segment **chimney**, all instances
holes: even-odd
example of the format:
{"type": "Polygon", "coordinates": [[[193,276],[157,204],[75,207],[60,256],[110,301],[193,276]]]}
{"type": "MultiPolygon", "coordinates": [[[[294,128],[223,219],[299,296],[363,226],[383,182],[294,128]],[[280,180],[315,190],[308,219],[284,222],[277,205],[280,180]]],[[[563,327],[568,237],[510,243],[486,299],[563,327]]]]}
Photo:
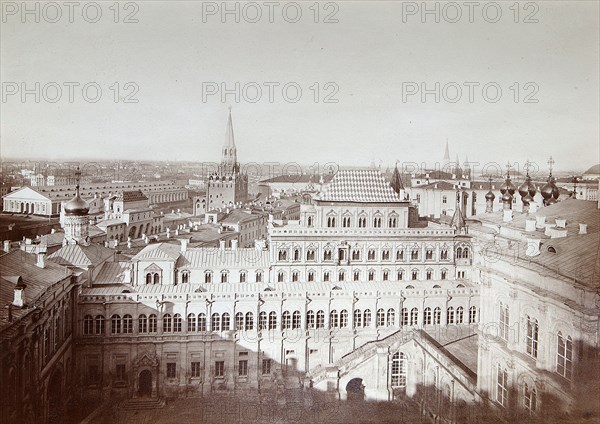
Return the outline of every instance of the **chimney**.
{"type": "Polygon", "coordinates": [[[233,239],[232,241],[231,239],[231,246],[232,250],[237,250],[238,246],[238,241],[237,239],[233,239]]]}
{"type": "Polygon", "coordinates": [[[225,250],[225,240],[219,240],[219,250],[225,250]]]}
{"type": "Polygon", "coordinates": [[[555,219],[556,227],[559,228],[564,229],[566,226],[566,219],[561,218],[557,218],[555,219]]]}
{"type": "Polygon", "coordinates": [[[544,229],[545,227],[545,223],[546,217],[544,216],[536,216],[536,228],[540,229],[544,229]]]}
{"type": "Polygon", "coordinates": [[[587,234],[587,224],[585,223],[579,223],[579,234],[587,234]]]}
{"type": "Polygon", "coordinates": [[[531,200],[529,204],[529,208],[528,212],[531,214],[536,213],[537,209],[538,206],[536,202],[532,201],[531,200]]]}
{"type": "Polygon", "coordinates": [[[11,249],[11,244],[10,240],[4,240],[3,245],[3,250],[5,253],[9,253],[11,249]]]}
{"type": "Polygon", "coordinates": [[[540,254],[540,246],[541,240],[537,239],[529,239],[528,237],[527,242],[526,255],[530,257],[534,257],[540,254]]]}
{"type": "Polygon", "coordinates": [[[46,251],[44,247],[43,249],[39,249],[37,253],[37,259],[36,266],[43,269],[43,267],[44,269],[46,264],[45,261],[46,251]]]}
{"type": "Polygon", "coordinates": [[[525,224],[525,231],[528,232],[532,232],[536,230],[536,220],[534,219],[526,219],[525,224]]]}
{"type": "Polygon", "coordinates": [[[512,221],[513,216],[512,209],[504,209],[503,212],[503,220],[504,222],[508,222],[512,221]]]}
{"type": "Polygon", "coordinates": [[[13,305],[21,308],[25,305],[24,298],[24,290],[26,286],[23,282],[22,278],[20,277],[19,276],[18,282],[15,287],[14,290],[14,298],[12,304],[13,305]]]}
{"type": "Polygon", "coordinates": [[[180,252],[183,253],[187,252],[188,242],[188,240],[186,239],[182,239],[180,240],[181,244],[181,247],[180,252]]]}

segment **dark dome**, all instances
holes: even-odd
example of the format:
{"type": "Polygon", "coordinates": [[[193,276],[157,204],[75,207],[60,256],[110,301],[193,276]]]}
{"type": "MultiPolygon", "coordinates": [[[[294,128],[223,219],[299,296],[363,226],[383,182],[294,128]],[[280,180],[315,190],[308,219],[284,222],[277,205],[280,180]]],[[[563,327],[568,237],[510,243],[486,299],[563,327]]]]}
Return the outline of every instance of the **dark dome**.
{"type": "Polygon", "coordinates": [[[504,202],[508,203],[512,202],[513,196],[508,193],[510,192],[505,192],[502,196],[502,202],[504,202]]]}
{"type": "Polygon", "coordinates": [[[512,197],[517,189],[517,188],[512,182],[509,176],[507,178],[500,188],[501,193],[503,194],[507,191],[509,192],[512,197]]]}
{"type": "Polygon", "coordinates": [[[554,177],[550,177],[545,185],[540,190],[542,195],[544,199],[548,202],[551,201],[548,199],[552,199],[555,200],[551,203],[556,203],[556,199],[558,199],[559,195],[559,190],[555,183],[554,177]]]}
{"type": "Polygon", "coordinates": [[[490,190],[487,194],[486,192],[485,199],[488,200],[492,200],[492,202],[495,198],[495,194],[490,190]]]}
{"type": "Polygon", "coordinates": [[[64,205],[64,210],[66,215],[87,215],[89,211],[89,204],[82,199],[77,192],[76,196],[64,205]]]}
{"type": "Polygon", "coordinates": [[[537,191],[535,185],[531,182],[531,178],[528,176],[521,186],[517,189],[519,193],[522,198],[529,196],[529,201],[533,200],[537,191]]]}

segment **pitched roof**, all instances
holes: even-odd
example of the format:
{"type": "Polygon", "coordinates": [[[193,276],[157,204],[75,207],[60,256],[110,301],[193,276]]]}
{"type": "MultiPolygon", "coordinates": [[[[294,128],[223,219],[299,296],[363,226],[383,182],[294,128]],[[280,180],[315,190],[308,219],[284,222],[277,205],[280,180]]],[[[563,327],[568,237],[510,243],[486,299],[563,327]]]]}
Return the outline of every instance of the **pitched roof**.
{"type": "Polygon", "coordinates": [[[80,245],[71,245],[69,244],[64,246],[55,252],[48,256],[48,259],[53,262],[61,265],[83,267],[96,266],[105,262],[115,254],[113,250],[103,246],[94,244],[88,246],[80,245]]]}
{"type": "Polygon", "coordinates": [[[125,202],[148,200],[147,196],[145,196],[141,190],[136,190],[134,191],[124,191],[120,193],[116,196],[116,200],[121,200],[125,202]]]}
{"type": "Polygon", "coordinates": [[[192,269],[208,269],[220,267],[224,269],[265,268],[269,268],[269,252],[252,248],[227,249],[223,250],[212,248],[188,248],[186,252],[182,253],[177,263],[177,267],[184,267],[192,269]]]}
{"type": "Polygon", "coordinates": [[[145,247],[136,255],[131,260],[165,260],[176,261],[180,255],[180,251],[181,247],[179,245],[164,243],[158,243],[154,244],[150,244],[145,247]]]}
{"type": "Polygon", "coordinates": [[[378,170],[340,170],[335,175],[331,182],[319,196],[319,200],[328,201],[374,202],[400,202],[399,196],[394,191],[390,185],[378,170]]]}

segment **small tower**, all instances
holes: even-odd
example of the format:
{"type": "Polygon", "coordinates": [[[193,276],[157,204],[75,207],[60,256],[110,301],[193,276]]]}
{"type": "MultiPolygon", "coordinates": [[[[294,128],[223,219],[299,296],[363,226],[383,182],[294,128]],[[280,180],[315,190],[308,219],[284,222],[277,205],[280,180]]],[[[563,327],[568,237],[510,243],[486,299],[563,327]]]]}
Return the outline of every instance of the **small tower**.
{"type": "Polygon", "coordinates": [[[396,165],[394,170],[390,181],[390,185],[393,189],[399,196],[401,200],[405,200],[405,189],[403,185],[400,173],[398,169],[398,162],[396,162],[396,165]]]}
{"type": "Polygon", "coordinates": [[[451,160],[450,159],[449,150],[448,139],[446,139],[445,151],[444,153],[442,165],[444,171],[447,171],[447,169],[449,165],[451,160]]]}
{"type": "Polygon", "coordinates": [[[549,170],[549,176],[545,185],[541,189],[541,194],[544,200],[543,201],[544,206],[548,206],[556,203],[559,196],[559,192],[558,188],[555,183],[555,180],[552,174],[552,167],[555,162],[552,157],[548,160],[549,170]]]}
{"type": "Polygon", "coordinates": [[[526,161],[525,165],[526,173],[526,178],[522,185],[519,187],[518,191],[521,197],[521,200],[523,204],[523,212],[527,213],[529,210],[530,204],[533,200],[536,193],[536,186],[532,183],[531,178],[529,174],[530,162],[526,161]]]}
{"type": "Polygon", "coordinates": [[[486,208],[485,212],[488,213],[492,213],[493,211],[493,206],[495,198],[495,194],[492,191],[492,178],[490,175],[489,180],[489,189],[488,194],[487,192],[485,196],[486,204],[486,208]]]}
{"type": "Polygon", "coordinates": [[[63,228],[65,233],[63,244],[72,244],[89,245],[89,217],[88,219],[89,204],[80,197],[80,183],[81,173],[78,166],[75,172],[76,182],[76,193],[74,198],[67,202],[64,206],[63,228]]]}
{"type": "Polygon", "coordinates": [[[460,207],[461,197],[461,193],[458,189],[456,195],[456,206],[450,225],[455,228],[457,233],[466,233],[466,225],[465,218],[462,212],[460,207]]]}
{"type": "Polygon", "coordinates": [[[512,209],[512,205],[513,199],[514,194],[517,189],[515,185],[512,182],[510,176],[510,167],[511,167],[510,163],[507,163],[507,173],[505,181],[500,188],[500,191],[502,195],[503,210],[507,210],[512,209]]]}

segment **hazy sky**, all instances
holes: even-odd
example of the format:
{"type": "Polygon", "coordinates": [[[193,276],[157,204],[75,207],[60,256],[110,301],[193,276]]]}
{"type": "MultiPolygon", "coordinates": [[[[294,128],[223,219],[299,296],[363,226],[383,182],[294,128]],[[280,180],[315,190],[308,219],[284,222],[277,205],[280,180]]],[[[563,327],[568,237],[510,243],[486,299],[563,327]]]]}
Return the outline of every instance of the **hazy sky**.
{"type": "Polygon", "coordinates": [[[314,2],[301,3],[302,17],[294,24],[295,7],[285,2],[275,4],[272,24],[263,1],[249,6],[239,3],[240,23],[234,15],[221,16],[222,2],[149,1],[121,4],[116,24],[113,2],[101,2],[102,17],[94,24],[96,9],[89,6],[82,17],[82,2],[74,12],[71,24],[68,8],[60,1],[62,16],[55,24],[56,10],[40,8],[39,24],[34,15],[22,15],[21,2],[3,3],[0,60],[3,95],[1,106],[1,157],[70,158],[218,161],[225,132],[228,105],[232,106],[238,157],[241,161],[322,163],[333,161],[349,165],[367,165],[373,160],[387,165],[396,161],[441,161],[446,138],[450,144],[450,155],[475,161],[522,162],[528,159],[544,164],[551,154],[558,169],[585,168],[599,161],[599,1],[554,1],[520,4],[517,24],[512,2],[497,2],[483,10],[487,2],[481,2],[469,23],[469,8],[462,6],[462,18],[452,24],[457,12],[441,3],[429,2],[429,8],[440,7],[440,23],[435,23],[435,15],[408,14],[413,6],[422,7],[422,2],[356,2],[320,3],[316,24],[314,2]],[[235,82],[240,82],[239,103],[231,93],[223,102],[219,94],[206,96],[208,87],[235,89],[235,82]],[[440,102],[435,103],[435,94],[406,96],[409,89],[422,89],[422,83],[433,92],[439,82],[440,102]],[[90,100],[96,95],[95,86],[103,90],[97,102],[86,101],[80,89],[87,83],[90,100]],[[35,82],[40,83],[38,104],[33,93],[21,98],[23,87],[35,91],[35,82]],[[296,86],[302,89],[301,100],[292,104],[296,86]],[[267,83],[277,83],[272,103],[267,83]],[[473,87],[473,102],[469,102],[469,87],[465,83],[480,84],[473,87]],[[75,83],[73,103],[69,99],[69,83],[75,83]],[[457,87],[462,89],[462,98],[453,104],[457,87]],[[498,86],[503,91],[497,102],[492,102],[498,86]],[[138,23],[122,23],[129,13],[138,23]],[[497,10],[499,4],[503,15],[493,24],[497,10]],[[338,22],[322,22],[330,13],[338,22]],[[255,21],[257,5],[261,8],[262,18],[255,21]],[[262,95],[256,103],[256,86],[261,87],[262,95]],[[123,103],[128,94],[138,103],[123,103]],[[56,87],[61,87],[61,96],[55,103],[56,87]],[[120,102],[113,101],[119,83],[120,102]],[[327,93],[338,103],[324,102],[327,93]],[[281,88],[288,83],[288,101],[281,88]],[[527,16],[539,22],[523,23],[527,16]],[[538,103],[524,102],[527,95],[538,103]],[[487,101],[482,88],[487,83],[487,101]],[[314,101],[317,86],[320,98],[314,101]]]}

